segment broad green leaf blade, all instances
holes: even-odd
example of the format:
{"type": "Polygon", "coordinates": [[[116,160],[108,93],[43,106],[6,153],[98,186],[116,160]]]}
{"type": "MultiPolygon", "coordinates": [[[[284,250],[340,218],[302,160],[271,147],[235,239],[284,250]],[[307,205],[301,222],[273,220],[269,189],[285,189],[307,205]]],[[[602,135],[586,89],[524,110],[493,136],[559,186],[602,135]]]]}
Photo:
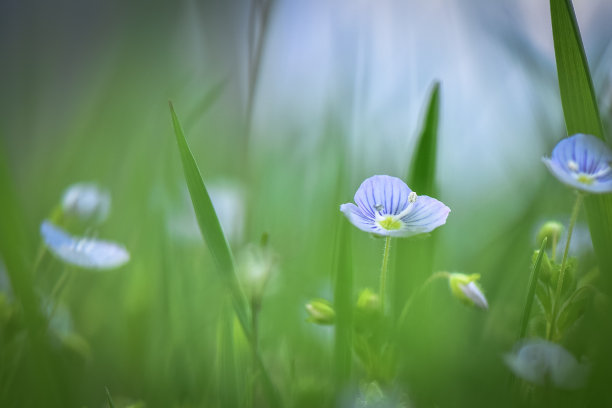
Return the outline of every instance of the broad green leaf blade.
{"type": "MultiPolygon", "coordinates": [[[[428,97],[423,121],[407,177],[409,187],[417,193],[436,197],[436,174],[438,129],[440,105],[440,83],[435,81],[428,97]]],[[[415,288],[419,282],[423,282],[432,273],[435,242],[435,236],[428,239],[421,240],[399,239],[395,250],[395,266],[394,270],[395,290],[393,294],[393,307],[397,316],[401,311],[409,294],[405,288],[415,288]]]]}
{"type": "Polygon", "coordinates": [[[222,229],[198,167],[186,141],[182,127],[171,103],[170,108],[174,130],[184,171],[185,177],[201,233],[215,261],[219,274],[230,293],[236,314],[248,340],[252,342],[250,325],[248,315],[248,304],[237,278],[232,254],[222,229]]]}
{"type": "Polygon", "coordinates": [[[350,225],[347,220],[341,218],[338,228],[336,247],[336,275],[334,285],[334,306],[336,314],[335,335],[335,362],[334,367],[336,384],[339,390],[343,389],[346,386],[350,379],[352,356],[352,333],[353,327],[352,318],[353,304],[352,306],[353,290],[353,273],[351,261],[351,242],[350,225]]]}
{"type": "Polygon", "coordinates": [[[603,138],[603,130],[597,105],[596,98],[578,26],[572,4],[570,0],[550,0],[553,36],[561,98],[568,135],[579,133],[587,133],[603,138]]]}
{"type": "MultiPolygon", "coordinates": [[[[595,94],[581,37],[572,4],[570,0],[550,0],[553,37],[561,98],[568,136],[577,133],[587,133],[603,138],[603,131],[595,94]]],[[[612,279],[609,275],[612,271],[612,204],[612,193],[603,195],[589,195],[585,201],[589,226],[593,243],[600,265],[601,270],[607,272],[608,287],[611,288],[612,279]]]]}
{"type": "Polygon", "coordinates": [[[530,315],[538,282],[543,256],[545,256],[545,250],[547,242],[547,237],[542,242],[539,252],[533,267],[529,282],[527,296],[522,317],[518,340],[524,338],[527,330],[530,315]]]}

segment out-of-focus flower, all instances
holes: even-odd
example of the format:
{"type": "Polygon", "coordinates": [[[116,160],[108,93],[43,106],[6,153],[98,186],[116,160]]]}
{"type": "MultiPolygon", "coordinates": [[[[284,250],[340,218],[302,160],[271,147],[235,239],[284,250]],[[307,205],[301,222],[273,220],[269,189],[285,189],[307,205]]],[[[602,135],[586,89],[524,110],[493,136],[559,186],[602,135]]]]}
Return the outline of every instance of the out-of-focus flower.
{"type": "MultiPolygon", "coordinates": [[[[244,191],[241,185],[234,182],[221,180],[212,182],[207,184],[207,190],[220,223],[227,240],[231,243],[240,243],[243,238],[245,219],[245,214],[244,191]]],[[[174,237],[180,240],[190,242],[201,242],[202,238],[188,190],[185,188],[183,196],[177,209],[171,212],[167,220],[167,229],[174,237]]]]}
{"type": "Polygon", "coordinates": [[[324,299],[314,299],[306,304],[306,309],[309,316],[308,321],[318,324],[323,325],[330,325],[334,324],[335,320],[335,312],[333,307],[331,303],[324,299]]]}
{"type": "Polygon", "coordinates": [[[238,271],[243,285],[253,300],[260,300],[262,296],[270,277],[274,272],[277,262],[277,257],[267,243],[267,235],[263,235],[262,241],[259,245],[249,244],[240,254],[238,258],[238,271]]]}
{"type": "Polygon", "coordinates": [[[553,150],[551,158],[543,158],[544,163],[557,179],[570,186],[589,193],[605,193],[612,192],[612,151],[605,142],[595,136],[584,134],[576,134],[559,142],[553,150]]]}
{"type": "Polygon", "coordinates": [[[111,202],[111,197],[108,191],[99,187],[94,183],[76,183],[68,187],[65,191],[62,198],[62,209],[63,213],[69,216],[73,216],[84,222],[89,222],[100,223],[106,220],[110,212],[111,202]]]}
{"type": "Polygon", "coordinates": [[[536,240],[536,243],[539,247],[544,239],[544,238],[548,238],[547,244],[547,248],[551,248],[553,245],[553,243],[558,243],[563,232],[563,226],[560,222],[556,221],[548,221],[542,225],[538,232],[536,240]]]}
{"type": "Polygon", "coordinates": [[[514,374],[524,380],[537,385],[544,385],[548,383],[558,388],[571,390],[580,388],[585,385],[590,369],[589,365],[578,362],[575,357],[559,344],[540,339],[523,341],[519,344],[515,351],[504,356],[505,362],[514,374]]]}
{"type": "Polygon", "coordinates": [[[467,305],[474,306],[484,309],[488,309],[488,303],[477,281],[481,276],[478,274],[473,274],[469,275],[458,273],[452,273],[448,275],[450,289],[455,297],[467,305]]]}
{"type": "Polygon", "coordinates": [[[355,204],[351,203],[341,204],[340,209],[354,226],[364,231],[383,236],[400,237],[407,237],[431,231],[445,223],[450,210],[446,205],[436,199],[426,196],[417,196],[403,181],[398,178],[385,175],[377,175],[367,179],[361,184],[354,197],[355,204]]]}
{"type": "Polygon", "coordinates": [[[96,269],[111,269],[119,267],[129,261],[130,256],[127,250],[122,246],[114,242],[91,238],[79,237],[74,237],[62,229],[48,221],[43,221],[40,228],[41,234],[46,245],[51,252],[63,261],[70,264],[85,268],[96,269]]]}

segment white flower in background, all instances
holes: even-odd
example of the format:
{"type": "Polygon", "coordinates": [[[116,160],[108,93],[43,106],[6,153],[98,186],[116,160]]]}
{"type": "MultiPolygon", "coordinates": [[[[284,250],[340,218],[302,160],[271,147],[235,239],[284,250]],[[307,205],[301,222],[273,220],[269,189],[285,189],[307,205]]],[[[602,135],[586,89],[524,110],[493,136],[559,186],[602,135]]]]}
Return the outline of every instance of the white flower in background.
{"type": "Polygon", "coordinates": [[[92,269],[113,269],[121,266],[130,260],[130,256],[127,250],[122,246],[114,242],[84,237],[74,237],[64,230],[48,221],[44,221],[41,225],[40,231],[44,241],[50,252],[65,262],[80,267],[92,269]]]}
{"type": "MultiPolygon", "coordinates": [[[[245,218],[244,190],[240,184],[234,182],[223,180],[219,180],[207,183],[206,187],[225,236],[229,243],[240,243],[243,237],[245,218]]],[[[197,221],[189,193],[186,186],[183,193],[182,200],[178,208],[171,212],[167,220],[167,230],[171,235],[180,240],[194,242],[201,242],[202,238],[197,221]]]]}
{"type": "Polygon", "coordinates": [[[107,219],[110,212],[111,202],[111,197],[108,191],[99,187],[94,183],[89,183],[84,182],[73,184],[66,189],[62,197],[62,209],[64,214],[75,217],[85,222],[101,223],[107,219]]]}
{"type": "Polygon", "coordinates": [[[253,244],[247,245],[239,254],[237,261],[237,268],[242,284],[252,299],[261,299],[271,276],[275,274],[278,260],[276,255],[267,242],[267,234],[262,235],[262,241],[259,245],[253,244]]]}
{"type": "Polygon", "coordinates": [[[524,380],[537,385],[550,384],[558,388],[570,390],[579,389],[585,385],[590,369],[589,365],[578,362],[575,357],[559,344],[540,339],[522,341],[515,351],[504,356],[505,362],[514,374],[524,380]]]}

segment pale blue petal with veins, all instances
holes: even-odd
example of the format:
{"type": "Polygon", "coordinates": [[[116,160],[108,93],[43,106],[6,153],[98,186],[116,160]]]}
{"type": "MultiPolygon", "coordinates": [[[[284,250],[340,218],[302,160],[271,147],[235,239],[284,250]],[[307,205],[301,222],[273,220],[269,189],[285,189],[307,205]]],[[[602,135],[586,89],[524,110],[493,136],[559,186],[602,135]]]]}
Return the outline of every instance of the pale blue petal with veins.
{"type": "Polygon", "coordinates": [[[129,261],[130,256],[127,250],[122,246],[116,243],[92,238],[74,237],[64,230],[48,221],[44,221],[41,225],[40,231],[46,245],[52,253],[63,261],[70,264],[85,268],[96,269],[111,269],[119,267],[129,261]]]}
{"type": "Polygon", "coordinates": [[[385,175],[376,175],[365,180],[358,189],[354,197],[355,204],[351,203],[341,204],[340,209],[354,226],[364,231],[383,236],[400,237],[407,237],[431,231],[445,223],[450,210],[446,205],[436,199],[426,196],[417,196],[401,179],[385,175]]]}
{"type": "Polygon", "coordinates": [[[584,134],[576,134],[559,142],[553,150],[551,158],[543,158],[544,163],[555,177],[563,183],[580,190],[591,193],[607,193],[612,192],[612,151],[606,143],[595,136],[584,134]]]}

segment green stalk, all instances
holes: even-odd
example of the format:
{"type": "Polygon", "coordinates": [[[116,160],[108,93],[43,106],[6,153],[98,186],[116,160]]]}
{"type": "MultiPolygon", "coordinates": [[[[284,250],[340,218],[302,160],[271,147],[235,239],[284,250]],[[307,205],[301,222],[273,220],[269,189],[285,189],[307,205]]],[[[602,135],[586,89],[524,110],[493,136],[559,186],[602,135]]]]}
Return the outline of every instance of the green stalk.
{"type": "Polygon", "coordinates": [[[561,299],[562,287],[563,287],[565,271],[567,264],[568,253],[572,234],[579,212],[580,207],[583,200],[583,194],[578,191],[576,200],[573,207],[568,230],[568,234],[558,278],[555,294],[553,301],[554,301],[553,315],[550,330],[547,334],[547,338],[550,340],[554,335],[558,310],[561,299]]]}
{"type": "Polygon", "coordinates": [[[403,324],[407,316],[409,310],[415,298],[419,295],[434,281],[440,278],[449,278],[449,272],[436,272],[429,277],[417,290],[413,292],[409,299],[406,302],[398,319],[397,323],[397,327],[400,328],[403,324]]]}
{"type": "MultiPolygon", "coordinates": [[[[548,238],[546,236],[543,241],[531,274],[529,282],[528,291],[527,297],[523,313],[518,339],[520,340],[525,336],[532,307],[541,267],[542,260],[545,250],[548,238]]],[[[553,237],[553,242],[556,241],[553,237]]]]}
{"type": "Polygon", "coordinates": [[[583,199],[583,194],[578,193],[572,212],[568,229],[568,234],[563,256],[555,294],[555,302],[557,302],[560,296],[564,279],[565,269],[567,265],[567,261],[571,238],[573,231],[579,212],[580,207],[583,199]]]}
{"type": "Polygon", "coordinates": [[[381,312],[384,314],[385,308],[385,291],[387,275],[388,266],[388,262],[390,247],[391,237],[387,236],[385,240],[385,245],[384,249],[383,260],[381,269],[380,282],[379,295],[381,312]]]}

